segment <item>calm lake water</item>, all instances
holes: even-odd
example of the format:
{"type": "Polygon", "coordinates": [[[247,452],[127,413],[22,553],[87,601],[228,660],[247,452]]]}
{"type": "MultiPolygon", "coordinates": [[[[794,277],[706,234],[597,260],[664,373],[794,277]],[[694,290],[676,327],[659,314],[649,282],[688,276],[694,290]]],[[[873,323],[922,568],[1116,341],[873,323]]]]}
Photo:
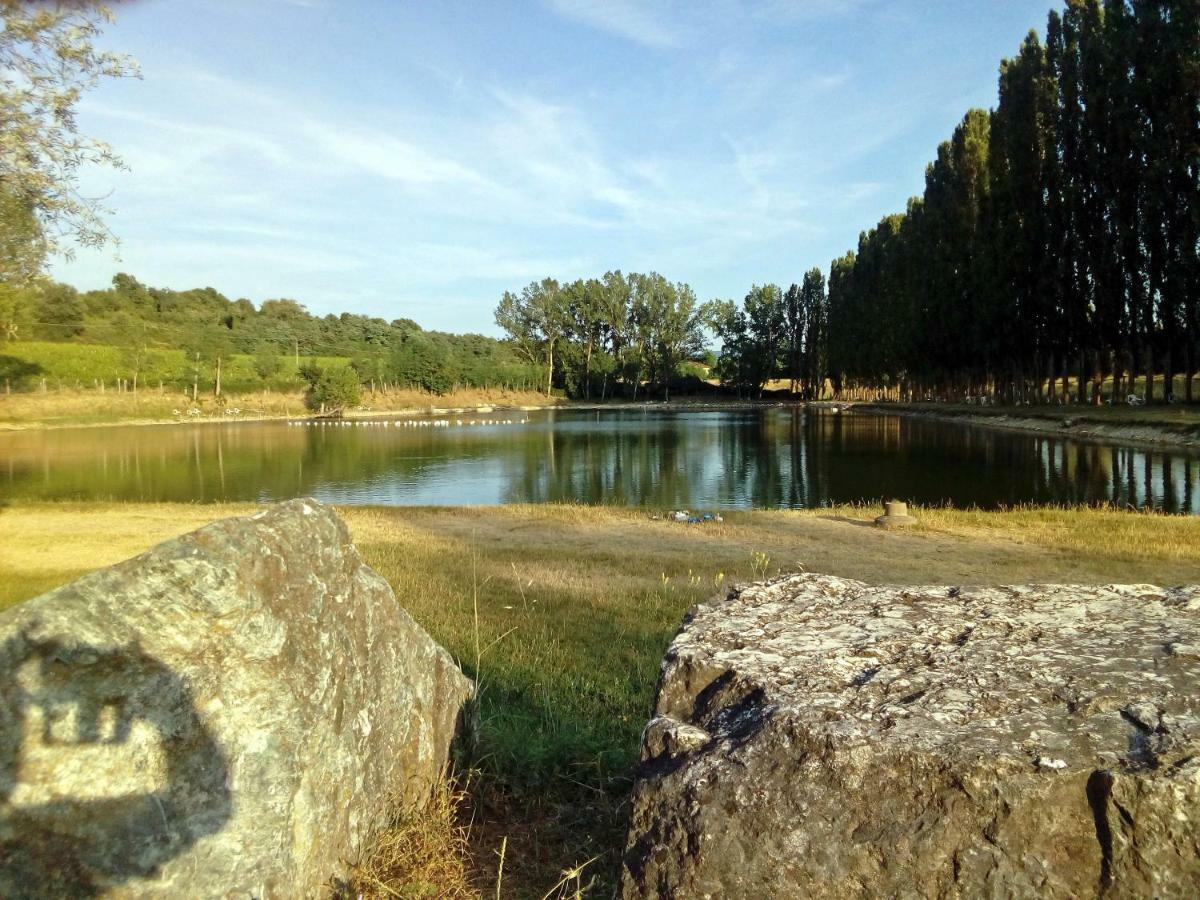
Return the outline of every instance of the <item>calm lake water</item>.
{"type": "Polygon", "coordinates": [[[0,498],[155,501],[260,501],[307,495],[338,504],[486,504],[567,501],[692,509],[807,507],[893,496],[920,503],[991,508],[1022,503],[1070,504],[1108,502],[1200,514],[1200,458],[1176,451],[1148,451],[888,416],[781,408],[683,412],[647,410],[503,412],[450,418],[450,427],[397,426],[395,419],[371,423],[249,423],[100,428],[0,434],[0,498]]]}

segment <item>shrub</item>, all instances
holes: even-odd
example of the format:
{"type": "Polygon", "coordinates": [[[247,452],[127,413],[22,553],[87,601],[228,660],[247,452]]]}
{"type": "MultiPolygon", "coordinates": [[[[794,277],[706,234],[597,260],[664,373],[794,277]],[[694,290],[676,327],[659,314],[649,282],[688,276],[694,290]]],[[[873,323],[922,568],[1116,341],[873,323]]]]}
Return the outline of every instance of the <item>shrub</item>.
{"type": "Polygon", "coordinates": [[[20,388],[44,371],[40,365],[9,355],[0,355],[0,381],[4,381],[8,387],[20,388]]]}
{"type": "Polygon", "coordinates": [[[314,363],[309,363],[302,367],[301,373],[310,385],[307,397],[309,407],[323,411],[330,409],[335,410],[357,405],[360,401],[361,387],[357,374],[350,366],[342,365],[323,368],[314,363]]]}

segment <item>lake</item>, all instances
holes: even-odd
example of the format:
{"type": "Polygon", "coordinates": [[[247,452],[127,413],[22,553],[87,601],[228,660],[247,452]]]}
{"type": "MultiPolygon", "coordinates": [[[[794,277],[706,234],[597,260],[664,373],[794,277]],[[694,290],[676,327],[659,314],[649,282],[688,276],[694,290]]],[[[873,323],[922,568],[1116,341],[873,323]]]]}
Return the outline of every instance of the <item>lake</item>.
{"type": "Polygon", "coordinates": [[[337,504],[448,505],[557,502],[628,504],[666,510],[811,507],[892,496],[919,503],[992,508],[1009,505],[1103,503],[1200,514],[1200,458],[1185,452],[1136,449],[886,415],[791,408],[673,411],[649,407],[645,409],[510,411],[449,417],[434,425],[428,417],[347,422],[192,424],[57,430],[0,434],[0,499],[167,501],[263,501],[306,495],[337,504]]]}

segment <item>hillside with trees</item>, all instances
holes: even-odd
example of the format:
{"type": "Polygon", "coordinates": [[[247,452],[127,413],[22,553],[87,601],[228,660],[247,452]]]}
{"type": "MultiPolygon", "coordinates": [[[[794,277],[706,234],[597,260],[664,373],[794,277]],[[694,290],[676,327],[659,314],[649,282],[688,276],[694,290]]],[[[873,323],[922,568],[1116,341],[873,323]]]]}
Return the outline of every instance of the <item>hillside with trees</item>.
{"type": "Polygon", "coordinates": [[[251,390],[292,390],[343,377],[329,372],[347,367],[364,388],[406,387],[439,394],[462,388],[532,389],[542,383],[542,372],[521,357],[514,347],[490,337],[426,331],[409,319],[391,320],[347,313],[316,316],[292,299],[269,299],[258,306],[246,299],[231,300],[210,287],[181,291],[146,286],[128,274],[118,274],[109,289],[81,292],[65,284],[42,282],[10,293],[0,315],[8,338],[0,347],[0,375],[16,387],[28,387],[46,377],[69,387],[94,387],[99,380],[136,386],[160,383],[192,395],[251,390]]]}

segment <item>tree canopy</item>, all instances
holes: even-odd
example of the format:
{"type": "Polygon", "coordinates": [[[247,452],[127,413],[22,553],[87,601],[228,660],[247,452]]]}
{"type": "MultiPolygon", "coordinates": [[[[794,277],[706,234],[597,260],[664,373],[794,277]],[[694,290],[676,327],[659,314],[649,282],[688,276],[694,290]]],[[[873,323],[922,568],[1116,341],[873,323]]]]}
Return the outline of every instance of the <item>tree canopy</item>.
{"type": "Polygon", "coordinates": [[[527,362],[542,369],[546,394],[558,383],[573,397],[606,399],[616,390],[636,399],[643,386],[668,398],[673,384],[678,383],[681,363],[702,353],[704,343],[702,309],[690,285],[671,282],[658,273],[625,275],[615,270],[600,278],[579,279],[564,286],[550,278],[530,283],[518,294],[506,291],[495,311],[495,321],[527,362]]]}
{"type": "Polygon", "coordinates": [[[75,111],[82,94],[106,78],[137,75],[136,65],[129,57],[97,49],[94,42],[104,24],[113,21],[110,8],[94,0],[47,4],[0,0],[3,28],[0,32],[0,245],[6,251],[0,257],[0,284],[23,284],[38,271],[45,253],[70,253],[74,243],[95,247],[112,239],[100,200],[80,193],[78,179],[81,167],[91,164],[120,167],[121,160],[107,144],[79,133],[75,111]]]}

